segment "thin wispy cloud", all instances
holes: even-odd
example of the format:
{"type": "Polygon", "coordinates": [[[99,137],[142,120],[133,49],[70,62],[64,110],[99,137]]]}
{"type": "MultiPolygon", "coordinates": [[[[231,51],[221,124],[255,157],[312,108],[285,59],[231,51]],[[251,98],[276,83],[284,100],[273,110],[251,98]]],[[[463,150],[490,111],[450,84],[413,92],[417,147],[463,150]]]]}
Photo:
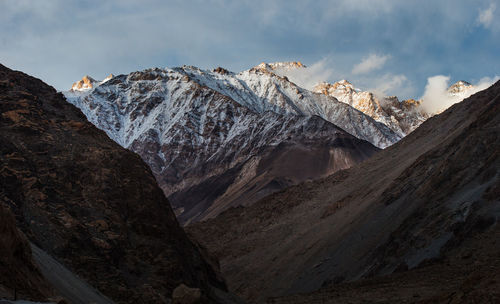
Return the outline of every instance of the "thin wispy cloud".
{"type": "Polygon", "coordinates": [[[396,92],[404,92],[405,95],[413,93],[413,87],[409,83],[408,79],[405,75],[401,74],[394,75],[392,74],[384,74],[370,79],[371,84],[369,85],[368,90],[380,96],[385,96],[392,95],[396,92]]]}
{"type": "Polygon", "coordinates": [[[352,70],[352,74],[356,75],[359,74],[365,74],[382,68],[390,57],[390,55],[386,55],[370,54],[370,55],[366,57],[359,63],[354,66],[352,70]]]}
{"type": "Polygon", "coordinates": [[[494,18],[494,13],[496,9],[496,4],[492,3],[487,9],[481,10],[480,10],[477,21],[480,24],[486,28],[490,28],[492,25],[494,18]]]}
{"type": "Polygon", "coordinates": [[[339,76],[336,73],[330,58],[326,57],[304,68],[294,69],[279,69],[275,70],[275,73],[281,76],[285,76],[291,81],[301,87],[311,90],[318,84],[322,82],[327,82],[339,76]]]}

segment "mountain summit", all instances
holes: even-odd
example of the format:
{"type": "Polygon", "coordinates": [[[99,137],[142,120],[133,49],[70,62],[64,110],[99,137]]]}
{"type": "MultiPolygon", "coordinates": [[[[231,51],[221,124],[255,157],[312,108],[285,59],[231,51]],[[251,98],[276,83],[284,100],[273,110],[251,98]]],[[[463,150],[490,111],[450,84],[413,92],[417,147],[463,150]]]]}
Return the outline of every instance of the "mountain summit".
{"type": "Polygon", "coordinates": [[[290,62],[281,62],[267,63],[263,62],[251,69],[258,70],[264,71],[263,70],[272,72],[273,71],[286,71],[304,68],[306,68],[306,66],[299,61],[300,62],[294,61],[290,62]]]}
{"type": "Polygon", "coordinates": [[[84,91],[92,89],[97,82],[98,84],[98,81],[87,75],[80,80],[72,84],[71,90],[76,91],[84,91]]]}
{"type": "Polygon", "coordinates": [[[109,80],[114,77],[113,74],[109,74],[104,80],[100,81],[98,81],[87,75],[82,78],[81,80],[74,83],[73,84],[70,90],[71,91],[86,91],[90,90],[96,86],[101,84],[109,80]]]}

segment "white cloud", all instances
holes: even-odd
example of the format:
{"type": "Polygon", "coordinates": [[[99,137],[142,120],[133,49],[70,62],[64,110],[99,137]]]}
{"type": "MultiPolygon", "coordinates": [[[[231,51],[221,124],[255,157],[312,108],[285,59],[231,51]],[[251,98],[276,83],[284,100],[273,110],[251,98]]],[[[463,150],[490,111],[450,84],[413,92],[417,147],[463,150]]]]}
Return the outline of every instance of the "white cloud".
{"type": "Polygon", "coordinates": [[[334,70],[332,66],[331,60],[328,58],[324,58],[320,60],[305,68],[295,69],[279,69],[275,70],[275,73],[281,76],[285,76],[291,81],[301,87],[311,90],[315,87],[314,86],[321,82],[327,81],[334,77],[334,70]]]}
{"type": "Polygon", "coordinates": [[[425,92],[422,98],[424,103],[422,105],[427,112],[432,113],[445,109],[451,105],[457,102],[448,96],[447,91],[449,85],[450,77],[442,75],[436,75],[428,78],[426,87],[425,88],[425,92]]]}
{"type": "Polygon", "coordinates": [[[408,84],[408,80],[406,76],[402,74],[398,74],[396,75],[388,73],[388,74],[381,75],[375,78],[371,79],[371,85],[368,90],[374,93],[379,96],[385,96],[392,95],[396,93],[401,96],[404,96],[413,93],[413,88],[408,84]]]}
{"type": "Polygon", "coordinates": [[[486,28],[490,28],[492,24],[494,18],[494,14],[496,7],[496,6],[493,2],[488,8],[479,12],[479,15],[477,19],[478,23],[482,25],[486,28]]]}
{"type": "Polygon", "coordinates": [[[425,88],[425,92],[422,98],[423,102],[422,105],[427,112],[432,113],[438,113],[443,111],[452,105],[461,101],[478,92],[487,88],[500,79],[500,77],[496,76],[492,78],[488,77],[481,78],[472,88],[458,95],[450,95],[448,92],[450,77],[442,75],[436,75],[428,78],[426,87],[425,88]]]}
{"type": "Polygon", "coordinates": [[[367,57],[363,58],[363,60],[358,64],[354,66],[352,70],[352,74],[356,75],[357,74],[365,74],[374,70],[376,70],[382,68],[390,57],[390,55],[383,55],[371,54],[367,57]]]}

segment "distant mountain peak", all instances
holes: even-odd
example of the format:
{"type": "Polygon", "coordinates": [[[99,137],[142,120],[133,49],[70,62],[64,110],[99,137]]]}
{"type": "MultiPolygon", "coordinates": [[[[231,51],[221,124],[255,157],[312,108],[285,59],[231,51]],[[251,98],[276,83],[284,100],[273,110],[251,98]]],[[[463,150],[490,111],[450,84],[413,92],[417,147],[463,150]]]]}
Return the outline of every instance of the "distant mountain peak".
{"type": "Polygon", "coordinates": [[[299,61],[295,61],[291,62],[279,62],[269,63],[268,65],[274,70],[282,68],[289,69],[295,69],[302,68],[306,68],[306,66],[299,61]]]}
{"type": "Polygon", "coordinates": [[[91,77],[87,75],[85,75],[81,80],[74,83],[73,84],[71,88],[72,91],[84,91],[92,89],[94,85],[97,81],[91,77]]]}
{"type": "Polygon", "coordinates": [[[344,85],[353,86],[352,83],[345,79],[343,79],[339,81],[334,84],[335,86],[335,84],[338,85],[344,85]]]}
{"type": "Polygon", "coordinates": [[[460,80],[458,81],[453,85],[462,85],[471,86],[472,84],[464,80],[460,80]]]}
{"type": "Polygon", "coordinates": [[[349,93],[356,90],[353,84],[348,81],[344,79],[331,84],[327,82],[322,82],[317,85],[313,88],[313,91],[327,95],[336,95],[332,92],[338,91],[342,91],[342,93],[349,93]]]}
{"type": "Polygon", "coordinates": [[[448,92],[451,94],[458,94],[462,92],[466,91],[474,87],[472,84],[466,81],[462,80],[460,80],[455,83],[448,88],[448,92]]]}
{"type": "Polygon", "coordinates": [[[73,84],[70,90],[71,91],[87,91],[92,89],[98,85],[99,85],[106,82],[114,77],[114,75],[113,74],[109,74],[104,80],[100,81],[97,80],[87,75],[84,76],[81,80],[74,83],[73,84]]]}
{"type": "Polygon", "coordinates": [[[226,75],[232,73],[226,69],[221,67],[217,67],[217,68],[213,70],[213,72],[218,73],[222,75],[226,75]]]}
{"type": "Polygon", "coordinates": [[[263,62],[260,64],[250,69],[256,71],[254,70],[265,72],[273,72],[277,70],[291,70],[303,68],[307,68],[304,64],[299,61],[292,61],[288,62],[279,62],[269,63],[263,62]]]}
{"type": "Polygon", "coordinates": [[[115,76],[113,74],[109,74],[101,83],[104,83],[113,78],[115,76]]]}
{"type": "Polygon", "coordinates": [[[427,119],[427,115],[419,110],[415,111],[420,106],[420,102],[412,100],[400,103],[398,98],[394,96],[377,97],[372,92],[359,90],[349,81],[343,79],[332,84],[325,82],[320,83],[313,88],[314,92],[330,96],[353,107],[376,120],[384,124],[397,134],[403,137],[412,131],[427,119]]]}

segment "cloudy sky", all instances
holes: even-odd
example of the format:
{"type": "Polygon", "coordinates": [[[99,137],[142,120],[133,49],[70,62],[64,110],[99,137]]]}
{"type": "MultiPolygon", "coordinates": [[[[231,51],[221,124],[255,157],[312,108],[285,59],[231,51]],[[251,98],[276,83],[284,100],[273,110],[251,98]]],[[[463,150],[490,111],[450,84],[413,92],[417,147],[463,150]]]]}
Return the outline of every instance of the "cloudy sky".
{"type": "Polygon", "coordinates": [[[83,1],[61,0],[0,0],[0,63],[36,76],[60,90],[65,90],[86,74],[102,80],[108,73],[119,74],[152,67],[172,67],[187,64],[209,69],[221,66],[234,71],[247,69],[261,62],[288,61],[301,61],[310,67],[303,86],[319,80],[332,81],[346,78],[360,88],[403,97],[419,97],[423,95],[428,78],[440,75],[452,82],[462,79],[475,83],[492,79],[500,73],[500,4],[496,5],[497,0],[462,1],[458,0],[401,1],[397,0],[316,0],[312,1],[270,0],[179,0],[161,1],[149,0],[83,1]]]}

